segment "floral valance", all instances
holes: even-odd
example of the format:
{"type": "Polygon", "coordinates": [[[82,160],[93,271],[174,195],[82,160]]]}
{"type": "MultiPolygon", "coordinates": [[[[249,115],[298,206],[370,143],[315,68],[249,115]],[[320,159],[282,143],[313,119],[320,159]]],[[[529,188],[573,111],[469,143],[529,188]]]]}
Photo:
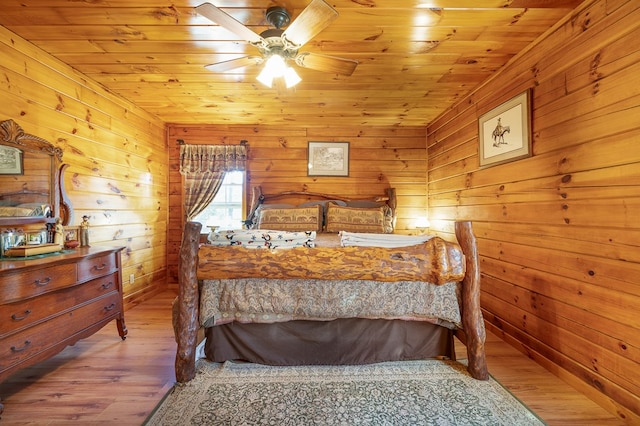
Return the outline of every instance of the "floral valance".
{"type": "Polygon", "coordinates": [[[181,145],[180,150],[180,173],[184,174],[191,173],[219,172],[234,171],[245,171],[247,152],[246,145],[181,145]]]}

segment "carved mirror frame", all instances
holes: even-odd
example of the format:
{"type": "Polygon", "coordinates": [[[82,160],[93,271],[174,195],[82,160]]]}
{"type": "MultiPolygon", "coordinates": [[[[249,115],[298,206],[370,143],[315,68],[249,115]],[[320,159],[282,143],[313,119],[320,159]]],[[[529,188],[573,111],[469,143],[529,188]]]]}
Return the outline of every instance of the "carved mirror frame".
{"type": "MultiPolygon", "coordinates": [[[[73,209],[64,187],[64,173],[68,165],[62,162],[63,151],[44,139],[24,132],[22,128],[14,121],[10,119],[0,122],[0,146],[18,148],[23,154],[48,156],[50,160],[49,193],[49,203],[51,207],[51,217],[28,217],[22,216],[0,217],[0,226],[17,226],[41,222],[54,223],[56,218],[60,218],[63,225],[68,225],[73,220],[73,209]]],[[[8,199],[13,195],[19,196],[33,192],[24,184],[22,190],[15,192],[4,192],[4,188],[0,190],[1,198],[8,199]]],[[[21,169],[18,174],[28,174],[29,170],[21,169]]]]}

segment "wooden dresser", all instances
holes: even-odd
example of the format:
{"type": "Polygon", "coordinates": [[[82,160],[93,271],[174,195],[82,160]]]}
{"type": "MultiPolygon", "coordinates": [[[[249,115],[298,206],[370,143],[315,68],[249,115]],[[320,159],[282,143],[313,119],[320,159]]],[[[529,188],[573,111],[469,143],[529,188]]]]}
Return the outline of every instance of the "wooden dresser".
{"type": "Polygon", "coordinates": [[[0,259],[0,382],[18,369],[28,366],[48,358],[81,339],[90,336],[115,318],[120,337],[124,340],[127,332],[124,320],[121,269],[121,247],[84,247],[69,251],[32,260],[14,260],[6,258],[0,259]]]}

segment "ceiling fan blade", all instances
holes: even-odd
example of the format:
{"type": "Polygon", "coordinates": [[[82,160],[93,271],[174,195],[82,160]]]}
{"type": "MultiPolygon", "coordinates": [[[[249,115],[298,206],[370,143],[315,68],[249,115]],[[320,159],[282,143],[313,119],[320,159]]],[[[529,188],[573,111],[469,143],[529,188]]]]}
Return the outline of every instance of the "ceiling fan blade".
{"type": "Polygon", "coordinates": [[[264,40],[262,37],[228,14],[210,3],[204,3],[194,8],[196,12],[221,26],[246,40],[251,43],[260,43],[264,40]]]}
{"type": "Polygon", "coordinates": [[[349,76],[354,72],[358,64],[358,61],[331,56],[321,55],[308,52],[304,52],[297,55],[295,59],[296,64],[302,67],[316,70],[326,72],[349,76]]]}
{"type": "Polygon", "coordinates": [[[215,63],[216,64],[205,65],[205,68],[213,72],[220,73],[232,70],[238,68],[256,65],[263,62],[263,58],[256,56],[247,56],[241,58],[215,63]]]}
{"type": "Polygon", "coordinates": [[[303,45],[328,26],[332,21],[338,17],[338,12],[331,6],[323,0],[313,0],[288,27],[281,36],[299,47],[303,45]]]}

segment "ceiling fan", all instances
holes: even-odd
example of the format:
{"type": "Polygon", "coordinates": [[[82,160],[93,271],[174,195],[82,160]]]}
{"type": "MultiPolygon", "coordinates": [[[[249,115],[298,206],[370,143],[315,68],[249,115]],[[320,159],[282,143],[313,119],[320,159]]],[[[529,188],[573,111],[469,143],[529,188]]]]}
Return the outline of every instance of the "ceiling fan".
{"type": "Polygon", "coordinates": [[[308,52],[299,52],[300,48],[324,29],[338,16],[338,12],[323,0],[313,0],[290,25],[291,15],[284,7],[276,6],[269,7],[266,12],[267,21],[272,27],[258,34],[219,8],[209,3],[203,3],[195,8],[196,12],[241,37],[247,42],[258,49],[262,56],[248,56],[204,66],[209,70],[215,72],[225,72],[237,68],[266,62],[265,67],[258,77],[259,81],[270,87],[277,78],[284,78],[287,88],[296,84],[301,80],[293,68],[286,64],[290,60],[300,67],[349,76],[355,71],[358,61],[308,52]]]}

